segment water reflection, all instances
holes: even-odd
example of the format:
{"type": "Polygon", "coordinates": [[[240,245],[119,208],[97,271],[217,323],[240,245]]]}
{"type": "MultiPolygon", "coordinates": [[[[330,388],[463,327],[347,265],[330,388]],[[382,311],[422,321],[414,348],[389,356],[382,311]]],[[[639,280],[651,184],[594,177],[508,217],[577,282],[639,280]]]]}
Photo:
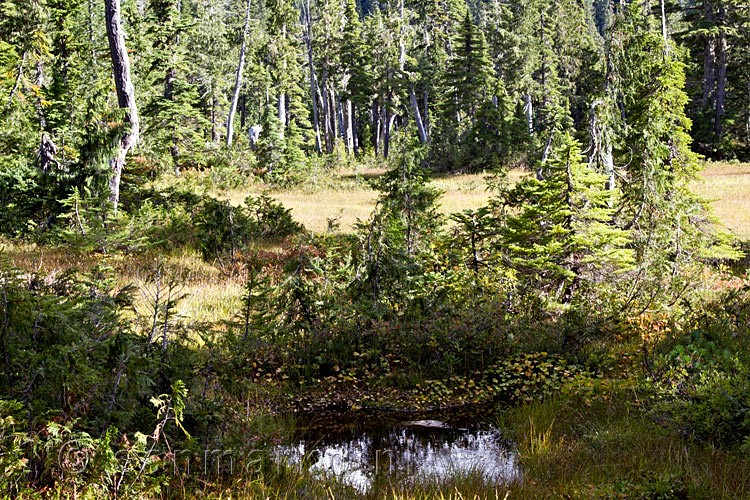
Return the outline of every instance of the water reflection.
{"type": "Polygon", "coordinates": [[[305,430],[297,442],[279,449],[280,455],[293,464],[309,464],[309,470],[317,475],[334,477],[364,493],[369,490],[378,477],[394,478],[401,481],[438,480],[456,475],[476,474],[491,482],[503,483],[520,479],[516,455],[497,429],[489,425],[455,426],[439,421],[425,421],[382,423],[365,422],[343,428],[339,427],[321,427],[305,430]]]}

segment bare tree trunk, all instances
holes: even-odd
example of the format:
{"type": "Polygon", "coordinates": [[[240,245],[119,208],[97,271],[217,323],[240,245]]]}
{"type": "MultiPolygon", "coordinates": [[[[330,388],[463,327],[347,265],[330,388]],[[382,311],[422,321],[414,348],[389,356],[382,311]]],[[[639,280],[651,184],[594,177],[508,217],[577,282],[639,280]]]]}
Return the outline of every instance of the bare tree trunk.
{"type": "Polygon", "coordinates": [[[326,97],[328,100],[328,105],[330,124],[330,128],[332,135],[332,142],[335,146],[338,135],[339,136],[337,124],[337,109],[335,96],[332,88],[328,88],[326,97]]]}
{"type": "MultiPolygon", "coordinates": [[[[350,100],[350,108],[352,127],[351,131],[352,135],[353,149],[355,155],[359,155],[359,138],[357,130],[357,121],[356,108],[350,100]]],[[[748,122],[750,125],[750,117],[748,122]]]]}
{"type": "Polygon", "coordinates": [[[384,158],[388,158],[390,142],[391,122],[391,106],[392,92],[390,78],[390,66],[388,62],[386,64],[386,86],[388,90],[386,93],[386,98],[383,104],[384,106],[384,129],[383,140],[384,138],[383,154],[384,158]]]}
{"type": "Polygon", "coordinates": [[[234,118],[239,97],[244,69],[246,50],[246,40],[249,27],[251,0],[247,0],[246,7],[246,13],[243,31],[243,35],[238,66],[236,74],[235,86],[227,120],[227,127],[226,146],[231,147],[233,139],[234,129],[234,118]]]}
{"type": "Polygon", "coordinates": [[[354,127],[353,106],[351,100],[347,99],[345,104],[346,126],[346,139],[347,149],[350,154],[356,154],[355,148],[354,133],[354,127]]]}
{"type": "Polygon", "coordinates": [[[304,36],[307,49],[308,62],[310,75],[310,89],[312,105],[313,130],[314,130],[316,150],[319,155],[322,151],[320,132],[320,128],[318,111],[317,92],[317,83],[314,64],[312,45],[312,36],[310,4],[309,0],[303,5],[305,24],[306,25],[305,36],[304,36]]]}
{"type": "Polygon", "coordinates": [[[415,93],[413,89],[410,89],[409,93],[412,110],[413,111],[418,133],[419,139],[422,144],[424,144],[428,141],[426,132],[419,109],[415,93]]]}
{"type": "Polygon", "coordinates": [[[554,129],[549,135],[546,142],[542,155],[540,164],[536,172],[536,176],[537,180],[542,181],[544,180],[544,166],[547,161],[551,147],[552,142],[554,135],[554,129]]]}
{"type": "Polygon", "coordinates": [[[286,93],[280,92],[278,98],[278,118],[281,125],[280,130],[280,135],[283,140],[285,135],[285,131],[287,123],[286,116],[286,93]]]}
{"type": "Polygon", "coordinates": [[[390,106],[390,90],[387,94],[387,101],[384,105],[384,112],[385,118],[383,121],[384,130],[383,137],[383,154],[384,158],[388,158],[389,154],[390,144],[390,138],[392,119],[391,111],[390,106]]]}
{"type": "Polygon", "coordinates": [[[533,116],[533,106],[531,94],[526,94],[525,98],[524,111],[526,116],[528,131],[530,135],[534,135],[533,116]]]}
{"type": "Polygon", "coordinates": [[[728,46],[726,33],[723,29],[725,25],[725,8],[723,3],[719,3],[719,11],[718,22],[721,28],[719,34],[716,47],[717,53],[716,97],[715,109],[714,131],[719,137],[722,132],[722,125],[721,121],[725,111],[725,104],[727,69],[728,60],[727,56],[728,46]]]}
{"type": "Polygon", "coordinates": [[[137,143],[139,131],[139,123],[135,97],[135,91],[130,76],[130,65],[125,42],[125,36],[122,26],[121,17],[120,0],[105,0],[105,18],[114,78],[119,107],[125,110],[124,123],[130,124],[129,129],[123,133],[118,149],[110,160],[110,167],[112,171],[109,183],[110,193],[110,199],[116,214],[119,201],[119,186],[126,155],[137,143]]]}
{"type": "MultiPolygon", "coordinates": [[[[702,101],[701,102],[703,108],[709,107],[713,108],[715,81],[715,49],[716,39],[714,35],[705,35],[704,60],[704,67],[702,101]]],[[[712,0],[704,0],[704,17],[706,22],[713,26],[715,21],[712,0]]]]}

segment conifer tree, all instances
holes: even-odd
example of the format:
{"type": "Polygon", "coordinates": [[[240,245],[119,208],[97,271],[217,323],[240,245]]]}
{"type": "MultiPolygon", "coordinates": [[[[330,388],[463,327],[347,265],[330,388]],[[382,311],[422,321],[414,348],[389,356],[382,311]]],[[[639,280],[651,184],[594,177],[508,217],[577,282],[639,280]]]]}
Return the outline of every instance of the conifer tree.
{"type": "Polygon", "coordinates": [[[465,118],[473,123],[477,112],[482,103],[490,99],[493,80],[493,67],[488,55],[484,36],[474,23],[468,10],[458,28],[453,43],[455,53],[449,61],[445,76],[445,83],[446,91],[443,115],[452,119],[457,127],[465,118]]]}
{"type": "Polygon", "coordinates": [[[368,51],[362,36],[363,27],[356,6],[355,0],[347,0],[345,14],[346,24],[339,57],[342,65],[344,88],[343,86],[342,98],[346,101],[351,113],[352,141],[352,148],[354,152],[359,152],[359,142],[366,137],[364,129],[359,127],[361,121],[360,117],[365,116],[369,109],[372,83],[369,71],[368,51]]]}
{"type": "Polygon", "coordinates": [[[520,284],[528,290],[540,290],[550,305],[557,306],[571,303],[574,295],[582,286],[601,282],[617,273],[628,269],[633,263],[632,251],[628,249],[630,238],[628,232],[613,225],[615,193],[605,188],[606,177],[595,172],[584,160],[579,143],[567,132],[562,135],[560,144],[543,167],[545,178],[527,177],[506,193],[504,203],[518,208],[518,212],[507,216],[500,230],[501,251],[505,252],[508,265],[517,271],[520,284]]]}
{"type": "Polygon", "coordinates": [[[629,8],[616,28],[624,35],[615,65],[623,100],[622,104],[625,118],[622,148],[616,152],[616,164],[626,166],[620,174],[622,197],[618,211],[624,228],[633,230],[633,241],[638,261],[651,281],[674,291],[681,289],[681,283],[698,257],[708,255],[726,255],[729,250],[724,244],[724,240],[711,229],[714,222],[706,201],[692,194],[688,183],[695,178],[701,167],[696,154],[691,150],[690,121],[684,113],[688,98],[684,91],[685,75],[680,49],[664,36],[659,23],[634,5],[629,8]]]}
{"type": "Polygon", "coordinates": [[[153,141],[153,147],[160,153],[169,153],[173,167],[179,172],[181,164],[181,157],[185,149],[189,150],[196,149],[191,144],[201,140],[201,133],[206,123],[199,109],[198,89],[194,82],[188,81],[190,70],[186,53],[185,39],[189,36],[190,23],[184,18],[182,11],[182,2],[178,0],[157,0],[149,4],[153,18],[149,25],[149,37],[152,42],[152,50],[149,55],[149,80],[151,91],[143,110],[144,124],[144,136],[153,141]]]}

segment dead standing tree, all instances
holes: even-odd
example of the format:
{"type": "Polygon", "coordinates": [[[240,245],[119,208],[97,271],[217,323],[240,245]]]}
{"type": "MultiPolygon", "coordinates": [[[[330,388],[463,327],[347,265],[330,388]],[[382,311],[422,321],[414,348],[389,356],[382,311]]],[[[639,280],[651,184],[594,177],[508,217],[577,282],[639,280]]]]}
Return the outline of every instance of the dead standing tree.
{"type": "Polygon", "coordinates": [[[120,0],[104,0],[106,28],[119,107],[125,111],[123,122],[130,127],[124,127],[124,131],[115,150],[110,159],[111,176],[109,181],[110,195],[110,200],[113,204],[116,213],[119,200],[119,186],[126,155],[137,143],[139,132],[139,121],[135,98],[135,92],[130,75],[130,65],[125,42],[125,34],[122,26],[120,0]]]}

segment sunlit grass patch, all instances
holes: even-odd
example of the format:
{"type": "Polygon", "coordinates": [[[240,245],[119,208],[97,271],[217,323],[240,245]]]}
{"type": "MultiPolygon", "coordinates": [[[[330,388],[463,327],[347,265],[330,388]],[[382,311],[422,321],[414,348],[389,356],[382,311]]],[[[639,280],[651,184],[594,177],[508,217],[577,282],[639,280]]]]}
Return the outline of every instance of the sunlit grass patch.
{"type": "Polygon", "coordinates": [[[736,235],[744,239],[750,238],[750,163],[707,163],[705,168],[701,175],[702,179],[693,182],[690,187],[697,193],[711,200],[715,213],[721,222],[736,235]]]}
{"type": "Polygon", "coordinates": [[[715,448],[709,444],[689,440],[647,417],[641,410],[634,392],[623,389],[620,394],[610,394],[608,398],[591,399],[587,404],[575,398],[560,397],[556,399],[526,404],[512,409],[501,420],[516,441],[524,476],[524,482],[510,493],[512,498],[691,498],[734,499],[750,497],[750,476],[736,472],[750,469],[748,458],[715,448]],[[661,488],[673,490],[673,496],[655,496],[661,488]]]}

